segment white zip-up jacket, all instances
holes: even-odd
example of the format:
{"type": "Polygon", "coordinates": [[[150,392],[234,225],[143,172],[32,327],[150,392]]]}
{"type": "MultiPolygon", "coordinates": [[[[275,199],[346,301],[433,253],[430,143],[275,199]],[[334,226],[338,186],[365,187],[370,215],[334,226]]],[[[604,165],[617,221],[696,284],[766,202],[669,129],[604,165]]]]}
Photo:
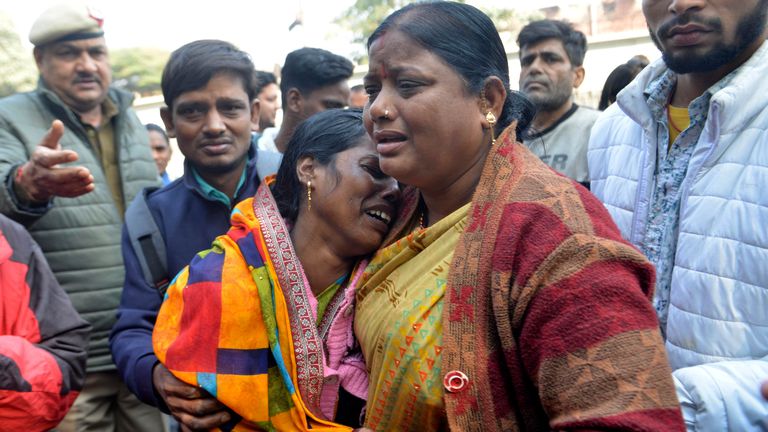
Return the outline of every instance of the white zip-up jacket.
{"type": "MultiPolygon", "coordinates": [[[[690,431],[740,431],[761,430],[758,424],[768,416],[768,403],[759,394],[760,383],[768,378],[768,131],[768,43],[764,45],[737,71],[730,84],[713,95],[705,124],[682,183],[679,235],[672,276],[666,345],[684,415],[690,431]]],[[[618,101],[603,113],[592,129],[588,153],[592,192],[604,203],[627,240],[639,246],[645,234],[654,185],[658,125],[652,116],[643,91],[667,69],[660,59],[645,69],[618,97],[618,101]]]]}

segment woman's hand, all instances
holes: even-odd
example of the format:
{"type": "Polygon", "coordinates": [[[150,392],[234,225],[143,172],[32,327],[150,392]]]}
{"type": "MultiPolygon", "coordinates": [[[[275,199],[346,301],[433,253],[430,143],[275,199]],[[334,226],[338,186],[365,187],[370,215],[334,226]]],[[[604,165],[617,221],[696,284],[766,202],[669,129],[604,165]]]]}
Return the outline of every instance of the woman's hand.
{"type": "Polygon", "coordinates": [[[156,390],[162,398],[173,416],[181,425],[181,431],[209,430],[219,426],[229,421],[231,417],[222,404],[202,389],[188,384],[178,379],[162,364],[158,363],[153,370],[153,383],[156,390]]]}

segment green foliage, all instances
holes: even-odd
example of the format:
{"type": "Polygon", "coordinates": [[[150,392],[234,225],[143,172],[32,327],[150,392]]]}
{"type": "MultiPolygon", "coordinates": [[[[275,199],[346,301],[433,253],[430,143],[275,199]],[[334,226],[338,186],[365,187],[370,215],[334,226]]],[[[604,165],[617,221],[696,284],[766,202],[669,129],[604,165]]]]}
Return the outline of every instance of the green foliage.
{"type": "Polygon", "coordinates": [[[161,92],[161,81],[162,71],[170,55],[168,51],[152,48],[137,47],[139,48],[127,48],[110,51],[110,59],[113,71],[113,82],[115,86],[131,92],[137,92],[145,96],[161,92]]]}
{"type": "Polygon", "coordinates": [[[38,75],[31,52],[25,52],[18,35],[10,18],[4,14],[0,12],[0,98],[17,93],[32,90],[35,86],[38,75]]]}
{"type": "MultiPolygon", "coordinates": [[[[401,0],[358,0],[334,21],[354,34],[354,42],[364,44],[376,28],[389,14],[413,1],[401,0]]],[[[517,34],[524,25],[533,20],[545,18],[540,11],[532,11],[522,15],[514,9],[489,9],[481,8],[494,22],[503,39],[508,39],[517,34]]],[[[361,55],[354,59],[359,63],[364,62],[365,55],[361,55]]]]}
{"type": "Polygon", "coordinates": [[[356,0],[354,4],[347,9],[342,15],[335,20],[336,23],[352,31],[354,35],[353,41],[359,43],[364,43],[377,27],[389,14],[411,2],[403,0],[356,0]]]}
{"type": "MultiPolygon", "coordinates": [[[[378,26],[388,15],[414,1],[402,0],[356,0],[354,4],[345,11],[333,22],[347,29],[353,33],[353,42],[364,45],[368,38],[378,26]]],[[[355,54],[353,60],[359,64],[367,62],[367,54],[355,54]]],[[[463,0],[457,0],[463,4],[463,0]]]]}
{"type": "Polygon", "coordinates": [[[514,34],[516,36],[523,27],[531,21],[543,19],[546,17],[544,15],[540,10],[528,11],[524,14],[520,14],[517,10],[511,9],[484,9],[484,12],[490,17],[498,31],[503,34],[506,33],[514,34]]]}

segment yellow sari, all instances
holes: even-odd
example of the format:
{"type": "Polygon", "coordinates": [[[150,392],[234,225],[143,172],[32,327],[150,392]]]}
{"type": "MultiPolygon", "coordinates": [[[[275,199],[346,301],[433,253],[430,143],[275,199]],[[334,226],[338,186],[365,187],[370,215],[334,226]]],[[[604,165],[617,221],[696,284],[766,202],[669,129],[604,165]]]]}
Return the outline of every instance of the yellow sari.
{"type": "Polygon", "coordinates": [[[370,377],[365,426],[375,430],[436,430],[447,429],[443,399],[443,387],[441,369],[442,333],[442,313],[447,277],[454,250],[465,227],[470,203],[428,228],[418,230],[379,251],[371,261],[363,277],[364,283],[356,297],[355,333],[362,347],[370,377]]]}

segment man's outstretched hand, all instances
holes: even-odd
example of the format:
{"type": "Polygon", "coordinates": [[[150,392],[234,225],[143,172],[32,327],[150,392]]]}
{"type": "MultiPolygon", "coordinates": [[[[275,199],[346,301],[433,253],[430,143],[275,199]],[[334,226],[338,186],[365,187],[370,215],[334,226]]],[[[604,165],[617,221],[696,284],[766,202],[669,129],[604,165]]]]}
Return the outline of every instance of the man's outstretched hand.
{"type": "Polygon", "coordinates": [[[62,167],[58,165],[78,160],[78,154],[71,150],[62,150],[59,143],[64,131],[63,123],[59,120],[54,120],[48,132],[33,152],[29,161],[22,165],[15,174],[14,183],[15,192],[24,201],[34,203],[45,203],[55,196],[66,197],[76,197],[91,192],[95,188],[93,176],[87,168],[80,166],[62,167]]]}

